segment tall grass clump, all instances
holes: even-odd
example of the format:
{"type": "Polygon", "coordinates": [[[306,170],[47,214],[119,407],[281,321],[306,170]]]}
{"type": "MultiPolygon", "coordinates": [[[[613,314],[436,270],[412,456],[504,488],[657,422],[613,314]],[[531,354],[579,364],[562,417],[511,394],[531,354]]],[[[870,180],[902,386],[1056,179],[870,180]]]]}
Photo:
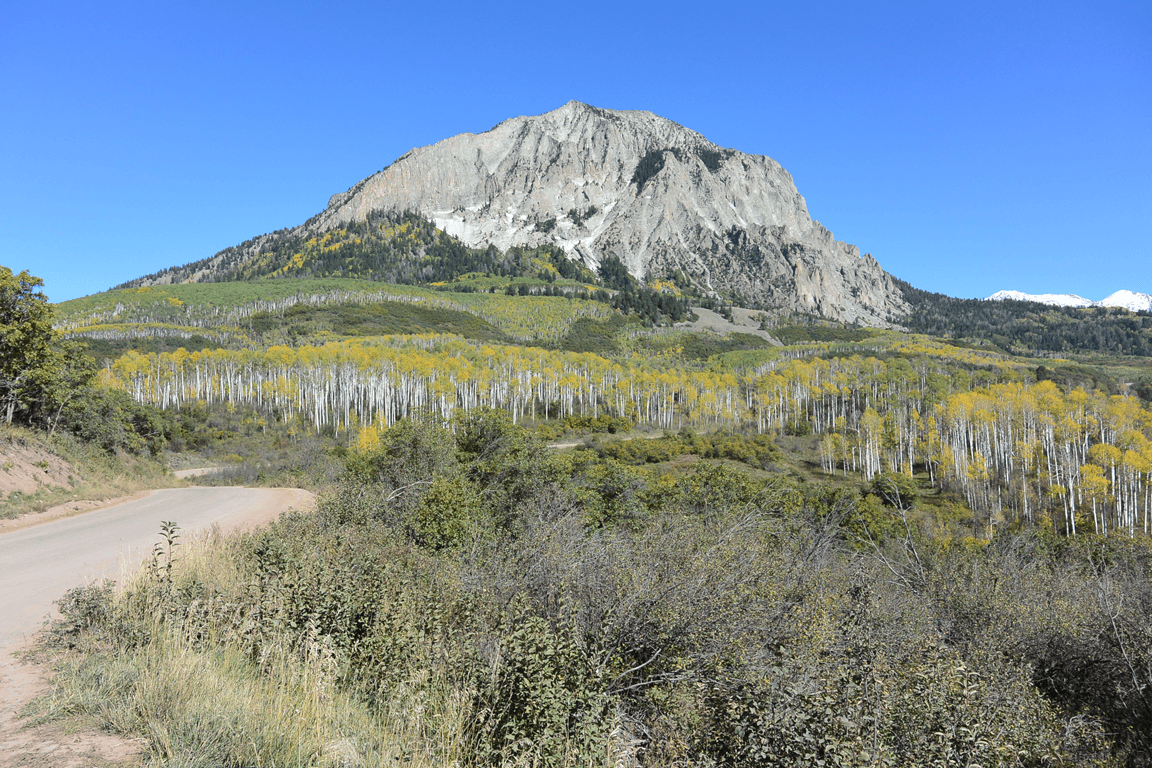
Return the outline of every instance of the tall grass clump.
{"type": "Polygon", "coordinates": [[[147,740],[146,756],[162,765],[197,766],[244,765],[393,765],[401,759],[417,765],[445,765],[459,759],[468,704],[441,681],[425,679],[423,687],[399,686],[373,708],[344,684],[348,661],[314,619],[298,632],[277,628],[277,621],[243,601],[255,589],[236,559],[248,542],[212,536],[172,550],[172,570],[164,553],[118,589],[106,582],[71,591],[61,603],[62,618],[47,632],[44,652],[52,655],[58,669],[52,694],[34,703],[34,717],[41,721],[78,714],[111,731],[147,740]]]}

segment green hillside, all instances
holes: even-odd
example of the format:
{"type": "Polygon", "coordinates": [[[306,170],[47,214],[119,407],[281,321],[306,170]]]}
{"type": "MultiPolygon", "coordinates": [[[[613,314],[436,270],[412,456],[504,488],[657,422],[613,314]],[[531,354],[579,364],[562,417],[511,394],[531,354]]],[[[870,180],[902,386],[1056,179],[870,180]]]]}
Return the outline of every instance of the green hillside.
{"type": "Polygon", "coordinates": [[[604,319],[615,313],[609,304],[584,298],[531,295],[510,297],[503,293],[445,292],[432,287],[392,285],[346,278],[304,279],[296,278],[119,289],[58,304],[56,326],[68,337],[118,343],[109,349],[156,348],[154,340],[163,339],[165,348],[184,339],[202,338],[211,346],[242,348],[350,335],[381,335],[395,333],[457,333],[468,338],[547,342],[562,338],[579,318],[604,319]]]}

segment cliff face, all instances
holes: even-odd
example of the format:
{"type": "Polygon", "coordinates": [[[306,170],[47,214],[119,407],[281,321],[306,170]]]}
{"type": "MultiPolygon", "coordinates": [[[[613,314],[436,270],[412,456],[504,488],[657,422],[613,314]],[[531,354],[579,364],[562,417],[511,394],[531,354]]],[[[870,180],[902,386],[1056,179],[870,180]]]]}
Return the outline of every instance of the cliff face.
{"type": "Polygon", "coordinates": [[[734,291],[755,301],[878,326],[907,310],[899,290],[875,260],[839,240],[812,218],[789,173],[772,159],[717,147],[697,133],[648,112],[603,110],[574,101],[550,113],[509,120],[482,134],[463,134],[414,150],[346,192],[334,195],[316,223],[326,229],[380,210],[415,210],[470,246],[555,244],[594,267],[604,255],[616,254],[635,276],[650,279],[679,269],[703,286],[734,291]]]}
{"type": "MultiPolygon", "coordinates": [[[[871,255],[861,256],[857,247],[840,242],[811,216],[789,173],[772,159],[718,147],[697,133],[648,112],[606,110],[571,101],[559,109],[539,116],[513,118],[482,134],[462,134],[409,152],[380,172],[331,198],[327,208],[292,234],[320,233],[378,212],[413,210],[471,247],[556,244],[594,268],[607,255],[617,255],[637,278],[658,278],[681,270],[700,286],[737,292],[751,301],[869,325],[885,325],[908,310],[900,291],[871,255]]],[[[194,265],[168,271],[157,283],[208,279],[218,267],[250,259],[268,244],[259,238],[194,265]]]]}

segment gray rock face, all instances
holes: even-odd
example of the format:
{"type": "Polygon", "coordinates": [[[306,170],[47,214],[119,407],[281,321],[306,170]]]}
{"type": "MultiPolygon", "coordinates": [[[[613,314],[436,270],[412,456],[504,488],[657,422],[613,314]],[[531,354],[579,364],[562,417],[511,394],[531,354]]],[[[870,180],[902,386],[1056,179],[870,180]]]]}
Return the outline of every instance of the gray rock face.
{"type": "Polygon", "coordinates": [[[463,134],[409,152],[382,171],[331,197],[326,209],[299,227],[261,236],[206,259],[125,283],[123,287],[213,280],[242,269],[286,236],[312,237],[375,212],[417,212],[470,247],[556,245],[594,269],[605,256],[616,255],[637,278],[652,280],[682,273],[703,288],[734,292],[751,304],[805,312],[872,326],[890,326],[909,311],[899,288],[872,257],[841,241],[811,217],[788,172],[770,158],[715,146],[699,134],[649,112],[603,110],[574,101],[541,116],[513,118],[482,134],[463,134]]]}
{"type": "Polygon", "coordinates": [[[840,241],[811,216],[789,173],[769,157],[746,154],[714,145],[699,134],[649,112],[603,110],[574,101],[540,116],[513,118],[482,134],[463,134],[408,152],[387,168],[330,199],[327,209],[309,224],[320,231],[365,217],[371,211],[416,210],[471,247],[555,244],[594,268],[606,255],[615,254],[637,278],[660,278],[680,270],[701,286],[737,292],[753,302],[884,327],[908,310],[899,289],[873,258],[840,241]]]}

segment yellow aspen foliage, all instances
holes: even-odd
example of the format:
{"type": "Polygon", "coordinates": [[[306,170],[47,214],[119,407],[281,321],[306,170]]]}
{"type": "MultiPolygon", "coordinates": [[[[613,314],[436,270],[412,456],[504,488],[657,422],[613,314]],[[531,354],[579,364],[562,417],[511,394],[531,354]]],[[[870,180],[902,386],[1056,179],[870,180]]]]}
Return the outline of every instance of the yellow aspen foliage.
{"type": "Polygon", "coordinates": [[[355,449],[361,453],[369,453],[378,449],[380,444],[380,434],[378,429],[373,426],[369,425],[359,429],[355,443],[355,449]]]}

